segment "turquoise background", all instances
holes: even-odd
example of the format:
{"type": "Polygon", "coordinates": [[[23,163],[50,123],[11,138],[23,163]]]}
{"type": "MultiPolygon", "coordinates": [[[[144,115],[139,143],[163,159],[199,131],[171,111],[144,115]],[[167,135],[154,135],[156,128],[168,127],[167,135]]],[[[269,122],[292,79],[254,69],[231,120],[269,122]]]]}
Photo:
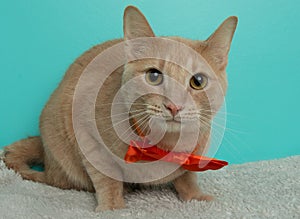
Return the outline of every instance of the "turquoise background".
{"type": "Polygon", "coordinates": [[[109,39],[122,37],[122,17],[125,6],[131,4],[138,6],[148,19],[157,35],[177,35],[194,39],[206,39],[224,19],[232,14],[240,17],[237,31],[232,44],[228,65],[229,89],[227,98],[228,126],[222,145],[217,155],[218,158],[225,159],[232,163],[240,163],[251,161],[276,158],[299,154],[300,94],[300,61],[299,57],[300,47],[300,1],[292,0],[277,0],[269,1],[253,0],[249,1],[233,0],[201,0],[179,1],[169,0],[129,1],[71,0],[67,1],[47,0],[41,1],[37,0],[17,1],[2,0],[0,10],[0,67],[1,71],[0,88],[0,146],[4,146],[24,137],[38,134],[38,119],[43,106],[61,79],[68,66],[83,52],[92,46],[109,39]]]}

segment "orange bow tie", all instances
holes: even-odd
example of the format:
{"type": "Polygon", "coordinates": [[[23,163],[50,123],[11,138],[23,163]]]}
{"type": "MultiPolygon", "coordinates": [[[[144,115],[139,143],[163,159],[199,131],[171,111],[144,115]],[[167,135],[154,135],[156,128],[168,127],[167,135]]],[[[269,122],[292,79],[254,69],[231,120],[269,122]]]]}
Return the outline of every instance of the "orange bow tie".
{"type": "Polygon", "coordinates": [[[161,160],[166,162],[170,162],[179,164],[185,169],[191,171],[196,171],[217,170],[229,164],[225,161],[223,161],[212,158],[210,158],[203,156],[181,152],[171,152],[165,151],[161,149],[156,146],[153,146],[145,142],[141,141],[131,141],[127,152],[124,159],[127,163],[136,162],[141,160],[148,161],[152,161],[161,160]]]}

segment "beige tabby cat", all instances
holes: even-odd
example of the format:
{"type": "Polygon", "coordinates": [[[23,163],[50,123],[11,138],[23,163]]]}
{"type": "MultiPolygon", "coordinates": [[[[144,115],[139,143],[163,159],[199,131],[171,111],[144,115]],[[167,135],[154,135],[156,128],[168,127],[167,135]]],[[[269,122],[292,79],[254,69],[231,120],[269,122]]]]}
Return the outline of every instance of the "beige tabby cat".
{"type": "MultiPolygon", "coordinates": [[[[218,102],[214,108],[208,101],[205,90],[205,86],[211,86],[206,89],[212,89],[216,86],[221,86],[222,91],[226,94],[227,82],[225,72],[230,45],[237,23],[237,17],[229,17],[207,40],[203,41],[185,39],[178,37],[164,37],[168,39],[181,43],[193,49],[204,58],[216,74],[216,78],[212,80],[203,73],[192,76],[184,69],[174,63],[155,59],[147,59],[129,62],[112,73],[103,84],[97,98],[95,117],[99,131],[106,145],[119,157],[123,158],[129,145],[120,140],[115,131],[111,119],[103,119],[110,117],[113,98],[122,85],[132,78],[142,75],[137,83],[147,89],[149,94],[140,98],[132,105],[130,122],[135,121],[133,127],[141,126],[144,133],[149,131],[149,122],[153,116],[165,121],[167,131],[157,145],[160,149],[172,150],[176,144],[181,126],[184,130],[184,125],[173,119],[178,115],[188,119],[191,123],[205,117],[205,125],[201,126],[197,142],[200,146],[195,149],[194,153],[201,155],[209,140],[210,132],[210,122],[222,103],[224,96],[217,96],[218,102]],[[172,95],[176,88],[168,86],[166,76],[173,78],[185,88],[187,93],[192,96],[196,104],[196,108],[185,104],[182,97],[177,104],[175,104],[167,98],[160,95],[150,94],[152,89],[156,89],[160,86],[164,88],[168,94],[172,95]],[[147,115],[146,119],[141,119],[140,114],[135,112],[142,112],[147,115]]],[[[41,136],[31,137],[18,141],[5,148],[5,156],[4,160],[7,166],[19,172],[23,178],[51,185],[64,189],[74,189],[95,192],[98,204],[95,211],[124,208],[125,204],[123,196],[124,192],[124,182],[105,175],[91,164],[81,151],[76,140],[73,126],[72,113],[72,106],[75,89],[80,77],[84,70],[93,59],[107,49],[125,40],[130,40],[142,37],[156,37],[143,14],[136,7],[130,6],[125,9],[124,16],[124,38],[105,42],[92,48],[86,52],[71,65],[60,84],[51,96],[40,117],[40,130],[41,136]],[[39,172],[29,169],[31,163],[44,163],[45,172],[39,172]]],[[[196,174],[180,168],[167,176],[146,184],[160,184],[172,182],[180,198],[185,201],[193,199],[200,200],[211,200],[212,197],[201,192],[196,180],[196,174]]],[[[135,89],[125,91],[124,103],[128,102],[127,98],[135,89]]],[[[192,149],[179,148],[179,150],[191,152],[192,149]]],[[[123,170],[117,164],[113,168],[123,170]]],[[[159,124],[150,128],[155,129],[159,124]]]]}

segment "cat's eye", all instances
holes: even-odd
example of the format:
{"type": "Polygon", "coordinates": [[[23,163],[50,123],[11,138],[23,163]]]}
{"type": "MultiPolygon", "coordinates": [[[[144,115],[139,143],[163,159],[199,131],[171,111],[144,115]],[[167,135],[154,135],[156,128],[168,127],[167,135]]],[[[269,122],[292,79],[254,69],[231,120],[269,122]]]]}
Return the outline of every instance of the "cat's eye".
{"type": "Polygon", "coordinates": [[[208,82],[208,78],[203,74],[202,73],[198,73],[194,75],[193,75],[190,80],[190,85],[193,89],[198,90],[204,89],[206,86],[208,82]]]}
{"type": "Polygon", "coordinates": [[[163,75],[159,70],[152,68],[153,69],[149,69],[146,73],[145,78],[148,84],[149,83],[151,85],[155,86],[160,85],[163,81],[163,75]]]}

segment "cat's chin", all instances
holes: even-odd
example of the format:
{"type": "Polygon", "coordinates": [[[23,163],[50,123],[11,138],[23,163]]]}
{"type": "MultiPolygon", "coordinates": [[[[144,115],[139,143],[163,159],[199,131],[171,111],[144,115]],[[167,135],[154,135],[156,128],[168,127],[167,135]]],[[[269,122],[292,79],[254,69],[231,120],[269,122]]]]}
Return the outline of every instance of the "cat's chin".
{"type": "Polygon", "coordinates": [[[172,119],[168,120],[162,119],[164,118],[158,119],[156,118],[154,122],[153,123],[154,125],[152,127],[153,130],[158,130],[164,133],[180,133],[183,128],[184,128],[185,124],[183,122],[174,120],[172,119]]]}
{"type": "Polygon", "coordinates": [[[166,133],[174,133],[172,134],[181,133],[188,133],[193,132],[199,127],[199,123],[198,125],[197,122],[190,120],[182,120],[166,119],[168,120],[161,118],[152,118],[151,122],[150,123],[150,127],[152,131],[166,133]]]}
{"type": "Polygon", "coordinates": [[[192,122],[186,121],[167,120],[165,121],[166,125],[166,132],[173,133],[177,133],[184,132],[190,129],[190,127],[192,124],[192,122]]]}

